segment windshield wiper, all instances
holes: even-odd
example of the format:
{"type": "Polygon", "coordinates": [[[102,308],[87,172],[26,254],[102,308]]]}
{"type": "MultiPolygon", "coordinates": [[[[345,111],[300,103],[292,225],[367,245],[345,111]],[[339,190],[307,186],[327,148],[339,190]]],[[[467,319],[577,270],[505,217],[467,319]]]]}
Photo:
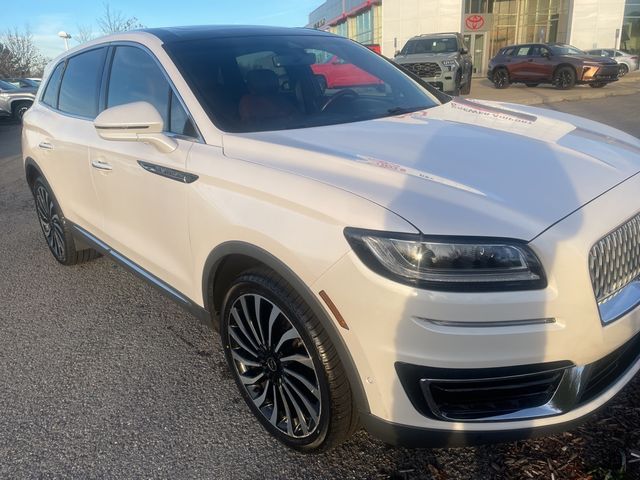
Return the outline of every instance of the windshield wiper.
{"type": "Polygon", "coordinates": [[[421,106],[419,107],[396,107],[388,109],[387,112],[388,115],[399,115],[408,113],[412,113],[418,111],[428,108],[427,106],[421,106]]]}

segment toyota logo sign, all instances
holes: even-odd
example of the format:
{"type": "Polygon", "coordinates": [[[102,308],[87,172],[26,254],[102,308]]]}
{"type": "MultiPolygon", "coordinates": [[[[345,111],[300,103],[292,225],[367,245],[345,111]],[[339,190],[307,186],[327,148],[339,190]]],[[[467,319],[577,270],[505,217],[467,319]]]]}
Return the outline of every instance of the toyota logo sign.
{"type": "Polygon", "coordinates": [[[485,18],[481,15],[476,15],[470,15],[466,17],[465,22],[466,28],[471,31],[475,31],[479,30],[483,27],[485,23],[485,18]]]}

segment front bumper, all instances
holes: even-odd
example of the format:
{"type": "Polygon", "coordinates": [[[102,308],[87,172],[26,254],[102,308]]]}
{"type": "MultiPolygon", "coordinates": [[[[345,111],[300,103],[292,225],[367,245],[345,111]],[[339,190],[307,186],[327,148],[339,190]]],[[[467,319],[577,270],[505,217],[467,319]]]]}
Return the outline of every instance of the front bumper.
{"type": "Polygon", "coordinates": [[[411,437],[410,444],[430,445],[436,437],[452,444],[484,441],[488,438],[511,439],[567,428],[601,407],[628,383],[640,368],[635,345],[631,357],[602,384],[585,396],[587,372],[640,334],[640,309],[633,310],[609,325],[603,326],[595,300],[588,269],[588,253],[593,244],[604,235],[638,213],[638,205],[632,201],[640,187],[640,176],[636,176],[593,201],[531,241],[530,245],[545,266],[548,282],[547,289],[515,292],[460,293],[419,290],[387,280],[372,272],[352,253],[344,257],[313,285],[313,290],[327,292],[349,326],[349,330],[340,330],[354,360],[367,397],[369,410],[365,420],[374,434],[383,435],[388,442],[400,430],[414,433],[398,434],[398,438],[411,437]],[[561,402],[548,400],[528,410],[516,408],[513,412],[461,420],[431,413],[420,408],[398,375],[397,364],[405,364],[445,371],[516,368],[560,363],[572,371],[564,385],[571,391],[561,402]]]}
{"type": "Polygon", "coordinates": [[[589,83],[610,83],[618,80],[619,68],[617,64],[612,66],[594,67],[583,67],[582,75],[579,79],[578,83],[588,84],[589,83]]]}

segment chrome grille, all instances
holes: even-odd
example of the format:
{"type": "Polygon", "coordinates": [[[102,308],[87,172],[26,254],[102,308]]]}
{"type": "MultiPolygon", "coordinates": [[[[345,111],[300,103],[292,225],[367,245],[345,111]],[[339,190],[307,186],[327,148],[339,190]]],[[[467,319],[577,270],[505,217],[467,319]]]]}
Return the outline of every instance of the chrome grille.
{"type": "Polygon", "coordinates": [[[433,77],[441,75],[441,69],[438,63],[432,62],[426,62],[424,63],[413,63],[403,64],[402,66],[410,71],[416,75],[420,77],[433,77]]]}
{"type": "Polygon", "coordinates": [[[637,215],[627,222],[597,242],[592,248],[589,255],[589,266],[592,283],[597,302],[603,304],[640,275],[640,215],[637,215]]]}

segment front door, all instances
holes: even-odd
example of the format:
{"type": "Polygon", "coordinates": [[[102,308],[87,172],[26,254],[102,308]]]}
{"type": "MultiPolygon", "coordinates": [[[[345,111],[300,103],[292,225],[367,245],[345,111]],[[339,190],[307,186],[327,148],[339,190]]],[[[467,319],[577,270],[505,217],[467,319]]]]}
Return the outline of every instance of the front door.
{"type": "Polygon", "coordinates": [[[162,153],[152,145],[139,142],[100,140],[90,150],[89,158],[93,174],[93,181],[104,213],[105,237],[101,239],[132,262],[181,292],[189,292],[192,288],[192,266],[188,224],[187,193],[191,187],[183,177],[189,152],[195,140],[187,137],[196,135],[191,122],[175,91],[171,87],[157,62],[147,51],[135,46],[116,46],[111,63],[106,100],[106,108],[144,100],[154,106],[164,119],[164,131],[176,139],[178,148],[170,153],[162,153]]]}

